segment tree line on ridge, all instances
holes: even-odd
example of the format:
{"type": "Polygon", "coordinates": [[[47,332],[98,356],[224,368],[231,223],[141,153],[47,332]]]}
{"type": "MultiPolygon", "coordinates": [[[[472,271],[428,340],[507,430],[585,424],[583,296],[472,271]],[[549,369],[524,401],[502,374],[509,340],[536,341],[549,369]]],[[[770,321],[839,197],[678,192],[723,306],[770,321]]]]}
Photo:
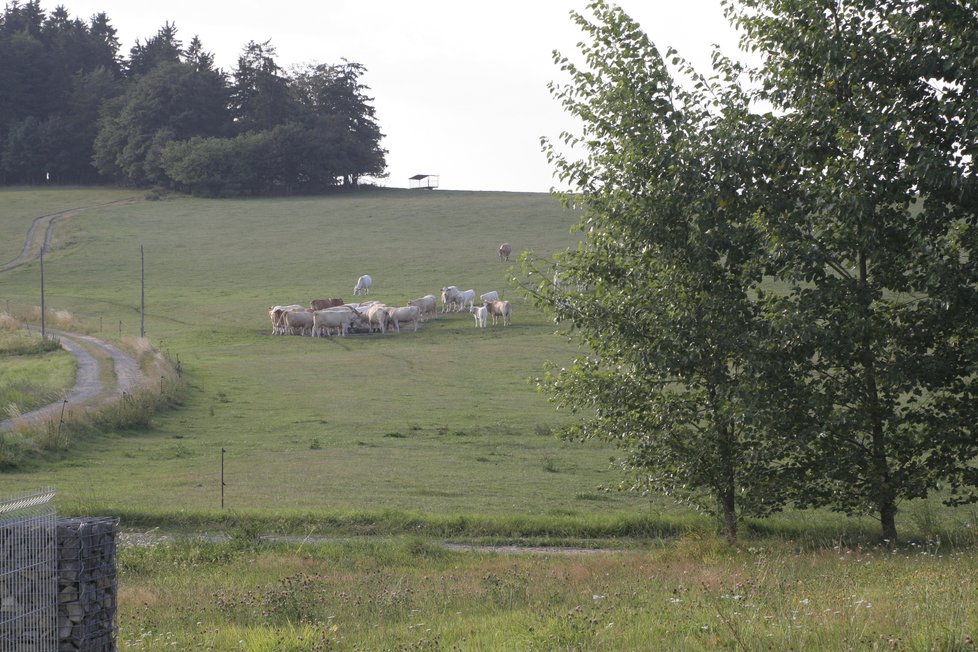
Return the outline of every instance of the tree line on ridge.
{"type": "Polygon", "coordinates": [[[206,196],[283,194],[322,191],[341,186],[356,187],[362,177],[383,177],[386,169],[385,151],[379,146],[382,135],[362,77],[367,69],[361,64],[344,60],[337,64],[308,64],[285,72],[276,61],[276,51],[270,42],[247,42],[230,73],[215,66],[215,59],[196,35],[184,46],[174,25],[168,22],[146,41],[137,41],[126,56],[121,55],[117,31],[104,11],[86,21],[70,17],[63,5],[48,14],[38,0],[12,1],[0,16],[0,183],[4,185],[49,183],[64,184],[116,183],[140,187],[160,186],[206,196]]]}

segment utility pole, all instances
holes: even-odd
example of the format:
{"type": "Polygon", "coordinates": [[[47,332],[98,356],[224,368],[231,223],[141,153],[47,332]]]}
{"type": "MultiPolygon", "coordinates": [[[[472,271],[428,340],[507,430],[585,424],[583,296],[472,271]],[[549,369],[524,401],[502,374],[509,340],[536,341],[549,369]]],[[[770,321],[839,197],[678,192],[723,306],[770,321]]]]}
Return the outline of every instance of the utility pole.
{"type": "Polygon", "coordinates": [[[144,323],[145,317],[145,288],[144,265],[144,254],[143,245],[140,245],[141,263],[141,286],[140,309],[140,314],[141,318],[140,325],[140,338],[145,338],[145,333],[144,323]]]}
{"type": "Polygon", "coordinates": [[[224,464],[225,450],[222,446],[221,451],[221,509],[224,510],[224,490],[225,486],[224,477],[224,464]]]}
{"type": "Polygon", "coordinates": [[[40,306],[41,314],[41,334],[42,340],[46,339],[45,314],[45,299],[44,276],[44,268],[43,257],[44,247],[43,244],[40,250],[40,272],[41,308],[40,306]]]}

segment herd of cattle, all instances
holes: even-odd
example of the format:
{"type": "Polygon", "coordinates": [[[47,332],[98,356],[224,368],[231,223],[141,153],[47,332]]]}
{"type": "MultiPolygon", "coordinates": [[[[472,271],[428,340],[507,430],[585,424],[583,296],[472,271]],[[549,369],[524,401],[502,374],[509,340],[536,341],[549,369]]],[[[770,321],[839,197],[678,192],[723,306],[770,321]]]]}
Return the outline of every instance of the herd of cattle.
{"type": "MultiPolygon", "coordinates": [[[[402,327],[412,326],[415,332],[419,324],[438,314],[438,299],[430,294],[423,297],[408,301],[406,306],[393,307],[374,300],[346,304],[341,298],[316,299],[308,306],[298,304],[273,306],[269,310],[273,335],[309,335],[315,337],[335,335],[345,336],[349,333],[400,332],[402,327]]],[[[486,327],[490,317],[494,326],[501,318],[503,325],[511,325],[512,307],[509,301],[500,299],[496,290],[480,295],[482,305],[476,306],[476,290],[460,290],[456,285],[441,288],[441,313],[467,311],[472,313],[477,327],[486,327]]],[[[366,296],[372,285],[372,277],[366,275],[359,277],[353,295],[366,296]]]]}

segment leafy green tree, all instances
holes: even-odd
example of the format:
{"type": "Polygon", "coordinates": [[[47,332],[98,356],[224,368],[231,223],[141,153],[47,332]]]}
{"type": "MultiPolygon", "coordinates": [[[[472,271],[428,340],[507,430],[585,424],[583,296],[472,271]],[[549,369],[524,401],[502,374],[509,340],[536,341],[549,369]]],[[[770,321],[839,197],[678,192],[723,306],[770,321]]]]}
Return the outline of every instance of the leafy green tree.
{"type": "Polygon", "coordinates": [[[0,159],[0,170],[7,181],[14,184],[36,184],[45,178],[46,162],[51,143],[44,123],[30,115],[23,120],[11,123],[0,159]]]}
{"type": "Polygon", "coordinates": [[[781,153],[779,165],[768,172],[777,182],[763,215],[775,273],[790,285],[790,293],[771,302],[789,317],[786,328],[798,336],[795,376],[805,380],[807,411],[796,415],[795,432],[810,432],[801,464],[808,476],[795,497],[800,505],[826,505],[850,513],[869,511],[878,514],[885,540],[897,540],[896,513],[901,500],[923,497],[939,489],[950,502],[975,501],[978,409],[978,231],[975,159],[978,128],[978,9],[969,3],[908,0],[744,0],[727,11],[745,34],[745,43],[763,56],[764,65],[755,72],[759,100],[772,104],[779,116],[770,133],[781,153]]]}
{"type": "Polygon", "coordinates": [[[195,35],[185,50],[174,25],[168,22],[151,38],[133,45],[128,62],[120,58],[117,35],[104,12],[91,17],[89,24],[71,17],[61,5],[47,16],[37,0],[13,0],[0,16],[0,183],[32,183],[46,178],[56,182],[90,182],[99,176],[138,185],[173,183],[205,193],[305,192],[326,189],[342,183],[355,186],[362,175],[382,176],[386,165],[380,130],[365,87],[359,80],[365,68],[349,61],[337,66],[310,66],[295,77],[286,76],[275,61],[275,51],[268,42],[247,44],[231,84],[225,72],[214,67],[214,57],[195,35]],[[204,141],[253,134],[223,145],[204,141]],[[174,147],[169,157],[163,154],[171,144],[194,140],[188,147],[174,147]],[[198,164],[206,159],[216,166],[207,172],[198,164]],[[213,170],[225,170],[229,177],[220,182],[213,170]],[[187,175],[192,170],[203,175],[196,182],[187,175]],[[240,157],[217,166],[222,156],[240,157]],[[172,169],[177,177],[169,178],[165,169],[172,169]]]}
{"type": "Polygon", "coordinates": [[[29,183],[50,177],[59,181],[95,181],[95,174],[91,162],[96,114],[101,101],[118,93],[113,80],[119,77],[118,46],[114,31],[104,13],[93,16],[89,25],[77,19],[71,19],[64,7],[58,7],[47,16],[38,2],[9,3],[0,18],[0,124],[0,156],[3,160],[3,181],[9,183],[29,183]],[[92,92],[106,92],[106,96],[92,97],[92,92]]]}
{"type": "Polygon", "coordinates": [[[372,99],[365,94],[369,89],[359,79],[367,70],[362,64],[345,61],[340,65],[312,64],[291,75],[290,87],[299,109],[298,116],[309,129],[311,135],[321,141],[318,160],[309,161],[313,167],[323,168],[316,178],[326,175],[341,176],[345,185],[356,186],[360,176],[382,176],[386,167],[386,151],[379,146],[383,135],[377,122],[372,99]]]}
{"type": "Polygon", "coordinates": [[[784,505],[782,472],[793,441],[770,432],[782,387],[780,359],[769,344],[772,328],[759,309],[753,295],[762,278],[762,240],[752,218],[758,207],[752,189],[765,180],[754,175],[764,121],[750,112],[746,96],[733,81],[737,68],[717,56],[718,77],[704,79],[671,52],[670,61],[689,82],[689,89],[677,83],[661,53],[623,12],[600,1],[589,4],[594,20],[572,14],[587,37],[581,66],[560,55],[555,59],[572,81],[551,88],[566,110],[582,122],[582,132],[546,146],[560,179],[572,189],[563,200],[582,210],[580,246],[557,257],[555,275],[544,260],[529,260],[526,270],[537,302],[552,312],[556,322],[570,326],[587,351],[566,368],[550,370],[542,383],[554,403],[577,414],[580,421],[566,434],[579,438],[601,437],[617,442],[625,451],[618,464],[631,476],[630,488],[666,494],[701,505],[718,515],[723,532],[732,540],[737,536],[739,515],[766,515],[784,505]]]}
{"type": "Polygon", "coordinates": [[[3,91],[0,95],[0,128],[5,128],[10,122],[28,117],[43,118],[51,111],[52,105],[51,89],[45,84],[49,74],[49,66],[43,43],[36,37],[24,32],[0,36],[0,87],[3,91]]]}
{"type": "Polygon", "coordinates": [[[239,132],[268,130],[287,122],[293,113],[293,106],[290,95],[288,80],[275,60],[276,50],[269,42],[259,43],[251,41],[245,47],[238,59],[237,66],[233,73],[233,80],[231,92],[231,114],[239,132]]]}
{"type": "Polygon", "coordinates": [[[54,123],[50,126],[52,138],[57,145],[56,149],[49,158],[49,169],[51,180],[57,183],[90,183],[98,181],[98,174],[93,162],[95,139],[97,135],[98,117],[102,106],[106,101],[119,95],[123,88],[123,83],[117,72],[100,67],[90,72],[79,72],[72,78],[63,111],[49,119],[54,123]]]}
{"type": "Polygon", "coordinates": [[[194,64],[180,62],[161,64],[135,81],[118,101],[106,104],[100,120],[94,155],[95,164],[100,173],[106,176],[138,185],[167,182],[160,165],[162,150],[170,141],[188,139],[195,136],[214,136],[226,134],[230,127],[229,117],[226,109],[228,94],[223,74],[210,70],[197,71],[194,64]]]}

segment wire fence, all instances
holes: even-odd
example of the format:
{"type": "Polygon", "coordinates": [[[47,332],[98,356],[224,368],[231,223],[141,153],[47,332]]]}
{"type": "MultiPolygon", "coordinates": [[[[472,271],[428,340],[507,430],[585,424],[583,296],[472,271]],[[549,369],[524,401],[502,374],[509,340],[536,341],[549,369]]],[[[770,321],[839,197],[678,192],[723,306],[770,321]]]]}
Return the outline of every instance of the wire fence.
{"type": "Polygon", "coordinates": [[[58,584],[57,527],[56,511],[53,502],[55,490],[46,488],[0,500],[0,652],[45,652],[58,650],[57,588],[58,584]]]}

